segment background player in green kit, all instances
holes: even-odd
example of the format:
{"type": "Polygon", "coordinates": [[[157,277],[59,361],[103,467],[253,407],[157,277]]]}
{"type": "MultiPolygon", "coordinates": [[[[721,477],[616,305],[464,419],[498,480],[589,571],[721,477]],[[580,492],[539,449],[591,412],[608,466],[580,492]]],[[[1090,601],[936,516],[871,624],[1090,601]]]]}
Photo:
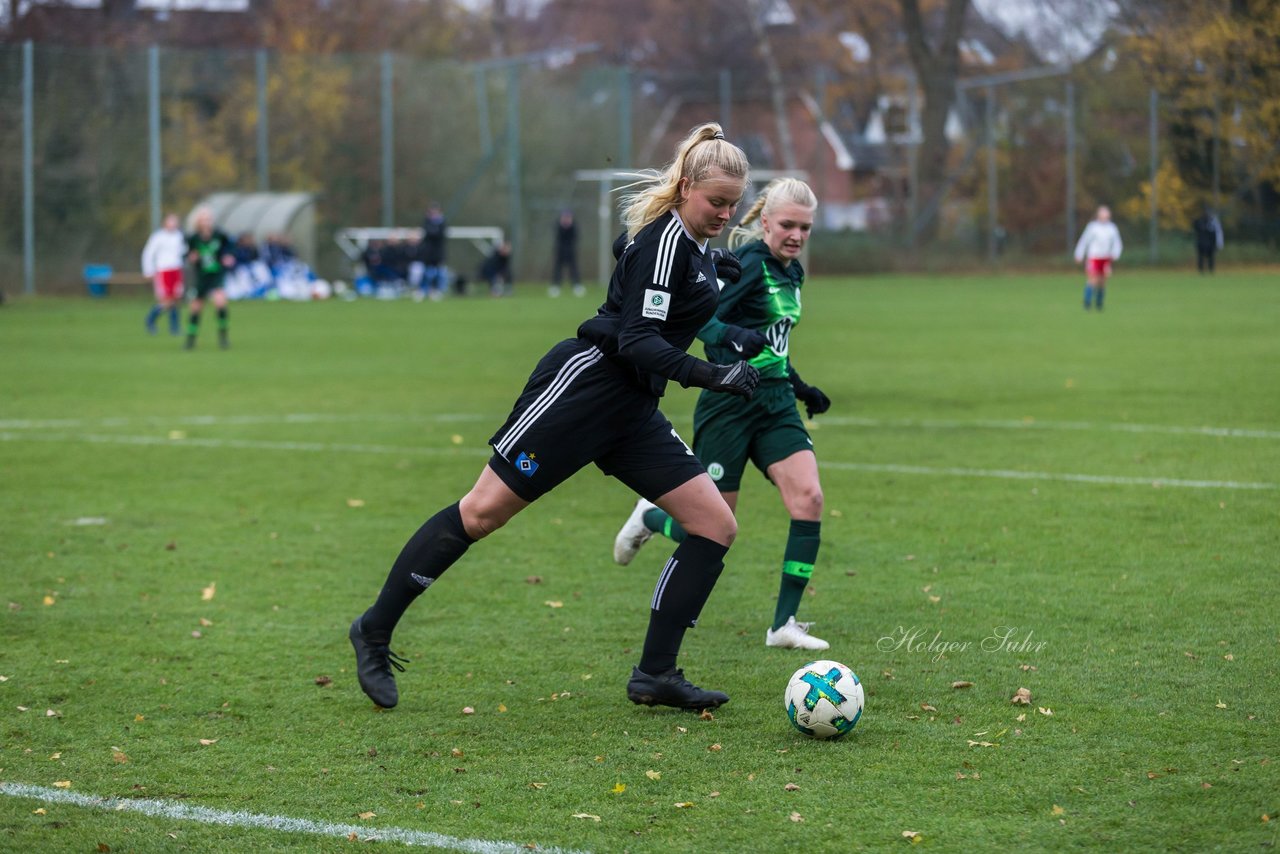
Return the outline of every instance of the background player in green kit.
{"type": "Polygon", "coordinates": [[[195,267],[195,295],[190,303],[185,349],[194,349],[199,327],[201,313],[205,300],[211,297],[217,311],[219,343],[224,350],[229,347],[227,299],[224,288],[225,271],[235,263],[231,250],[234,243],[224,232],[215,228],[212,213],[208,208],[200,208],[195,215],[196,231],[187,238],[188,259],[195,267]]]}
{"type": "MultiPolygon", "coordinates": [[[[738,283],[724,284],[715,317],[699,332],[711,361],[721,363],[746,360],[758,369],[761,379],[755,395],[749,400],[703,391],[695,408],[693,449],[731,508],[735,510],[743,472],[749,459],[777,487],[792,521],[782,561],[781,585],[772,626],[766,633],[767,646],[813,650],[826,650],[830,644],[808,633],[809,624],[795,621],[797,609],[812,573],[819,548],[823,497],[812,442],[797,411],[796,401],[803,403],[810,418],[828,410],[831,401],[820,390],[804,383],[790,361],[790,332],[799,321],[804,272],[798,259],[812,230],[817,199],[807,184],[794,178],[775,179],[763,190],[730,237],[730,246],[738,252],[743,272],[738,283]]],[[[679,543],[686,535],[669,515],[642,498],[615,539],[614,556],[618,564],[629,564],[642,544],[659,531],[679,543]]]]}

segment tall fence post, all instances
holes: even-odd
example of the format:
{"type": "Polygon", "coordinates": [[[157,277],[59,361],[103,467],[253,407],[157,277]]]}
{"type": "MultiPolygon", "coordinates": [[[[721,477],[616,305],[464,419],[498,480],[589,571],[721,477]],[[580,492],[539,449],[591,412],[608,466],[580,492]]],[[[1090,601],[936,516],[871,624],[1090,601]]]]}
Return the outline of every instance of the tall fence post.
{"type": "Polygon", "coordinates": [[[632,168],[632,106],[630,72],[626,65],[619,67],[618,89],[619,93],[619,159],[618,168],[632,168]]]}
{"type": "Polygon", "coordinates": [[[997,214],[998,195],[997,190],[997,171],[995,141],[995,88],[989,85],[986,89],[985,123],[986,127],[988,196],[987,239],[989,260],[994,261],[997,253],[996,230],[998,221],[997,214]]]}
{"type": "Polygon", "coordinates": [[[1151,188],[1150,195],[1149,255],[1151,262],[1156,262],[1158,257],[1158,94],[1154,86],[1149,93],[1149,168],[1151,188]]]}
{"type": "Polygon", "coordinates": [[[23,43],[23,120],[22,143],[23,181],[23,257],[24,293],[31,296],[35,293],[34,270],[35,257],[34,242],[34,148],[33,135],[34,113],[34,49],[32,41],[28,40],[23,43]]]}
{"type": "Polygon", "coordinates": [[[381,55],[381,93],[382,177],[382,227],[392,227],[394,223],[394,136],[393,113],[393,57],[390,51],[384,51],[381,55]]]}
{"type": "Polygon", "coordinates": [[[519,257],[521,238],[522,206],[520,150],[520,67],[512,62],[507,68],[507,167],[509,190],[509,238],[514,256],[519,257]]]}
{"type": "Polygon", "coordinates": [[[731,124],[732,82],[731,71],[723,67],[719,72],[719,122],[726,137],[732,138],[731,124]]]}
{"type": "Polygon", "coordinates": [[[255,53],[258,116],[257,137],[257,150],[258,182],[260,191],[267,192],[270,188],[268,86],[268,56],[265,48],[258,48],[255,53]]]}
{"type": "Polygon", "coordinates": [[[148,113],[150,216],[152,232],[159,229],[162,222],[162,202],[163,198],[162,175],[162,153],[160,95],[160,48],[153,44],[148,48],[148,113]]]}
{"type": "Polygon", "coordinates": [[[1073,80],[1067,80],[1065,86],[1065,117],[1066,130],[1065,173],[1066,177],[1065,198],[1066,250],[1069,257],[1073,254],[1076,237],[1076,175],[1075,171],[1076,157],[1075,94],[1073,80]]]}
{"type": "Polygon", "coordinates": [[[482,155],[487,158],[493,154],[493,140],[490,124],[487,73],[486,69],[476,69],[475,74],[476,102],[477,116],[482,155]]]}

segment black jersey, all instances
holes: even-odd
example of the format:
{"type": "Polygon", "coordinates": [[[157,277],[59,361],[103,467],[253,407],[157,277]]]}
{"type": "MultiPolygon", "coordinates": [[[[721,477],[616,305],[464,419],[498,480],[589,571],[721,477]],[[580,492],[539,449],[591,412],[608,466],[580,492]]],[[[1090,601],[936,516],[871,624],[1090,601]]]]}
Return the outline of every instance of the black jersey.
{"type": "Polygon", "coordinates": [[[606,298],[596,316],[584,322],[578,329],[578,336],[596,345],[613,363],[623,368],[640,387],[661,398],[668,380],[674,380],[687,388],[690,371],[699,360],[686,353],[700,329],[714,314],[719,297],[714,268],[705,242],[696,242],[673,210],[646,226],[624,250],[611,277],[606,298]]]}
{"type": "Polygon", "coordinates": [[[197,231],[187,237],[188,250],[197,253],[195,264],[197,273],[202,276],[220,276],[224,273],[223,256],[232,252],[233,243],[225,233],[215,227],[207,238],[197,231]]]}

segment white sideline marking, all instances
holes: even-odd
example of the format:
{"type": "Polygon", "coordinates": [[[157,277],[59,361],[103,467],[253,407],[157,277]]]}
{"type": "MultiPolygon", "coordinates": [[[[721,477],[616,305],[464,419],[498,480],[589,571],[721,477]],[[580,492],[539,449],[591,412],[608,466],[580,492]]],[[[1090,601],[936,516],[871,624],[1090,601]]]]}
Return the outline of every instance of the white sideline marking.
{"type": "MultiPolygon", "coordinates": [[[[0,430],[49,429],[66,429],[89,426],[120,427],[138,423],[168,425],[200,425],[204,426],[270,424],[371,423],[432,423],[462,422],[501,419],[503,414],[451,413],[417,416],[374,414],[351,415],[294,413],[296,414],[233,416],[147,416],[92,419],[0,419],[0,430]]],[[[1113,422],[1042,421],[1034,419],[978,419],[969,421],[942,419],[880,419],[851,416],[827,415],[819,423],[832,426],[879,427],[908,427],[928,429],[992,429],[1126,432],[1140,434],[1199,435],[1229,438],[1280,439],[1280,430],[1204,426],[1194,427],[1113,422]]]]}
{"type": "Polygon", "coordinates": [[[836,426],[881,427],[909,427],[929,429],[1015,429],[1077,431],[1096,431],[1182,435],[1201,435],[1230,438],[1280,439],[1280,431],[1272,430],[1203,426],[1197,427],[1110,422],[1039,421],[1034,419],[1014,420],[993,420],[885,419],[864,418],[853,416],[824,416],[820,424],[836,426]]]}
{"type": "MultiPolygon", "coordinates": [[[[374,839],[410,845],[484,854],[525,854],[529,849],[520,843],[459,838],[432,832],[393,827],[339,824],[273,815],[221,810],[156,799],[105,798],[27,784],[0,782],[0,793],[8,796],[110,811],[131,811],[154,817],[224,826],[262,829],[345,838],[355,834],[362,840],[374,839]]],[[[572,849],[539,846],[536,850],[553,854],[586,854],[572,849]]]]}
{"type": "Polygon", "coordinates": [[[952,467],[932,467],[896,464],[871,464],[823,461],[818,464],[822,468],[852,471],[1027,480],[1044,480],[1119,485],[1137,485],[1157,488],[1170,487],[1203,489],[1270,490],[1280,489],[1280,484],[1263,482],[1250,482],[1195,480],[1155,477],[1135,477],[1062,473],[1033,472],[1016,470],[993,470],[952,467]]]}
{"type": "Polygon", "coordinates": [[[368,414],[364,415],[300,414],[229,416],[200,415],[192,416],[155,416],[117,417],[94,419],[0,419],[0,429],[16,430],[27,429],[65,429],[89,426],[104,427],[120,427],[138,423],[147,424],[212,426],[227,425],[282,424],[458,422],[485,420],[501,417],[474,413],[443,413],[434,415],[418,416],[368,414]]]}
{"type": "MultiPolygon", "coordinates": [[[[52,433],[28,434],[0,432],[0,442],[58,442],[182,447],[225,448],[255,450],[438,456],[449,455],[490,456],[489,448],[425,447],[335,443],[225,439],[169,439],[164,437],[99,434],[76,435],[52,433]]],[[[932,467],[898,464],[859,463],[823,460],[818,464],[823,468],[838,470],[946,476],[1059,481],[1104,484],[1207,489],[1260,490],[1280,490],[1280,484],[1265,482],[1246,482],[1153,477],[1142,477],[977,469],[954,467],[932,467]]]]}
{"type": "Polygon", "coordinates": [[[362,444],[259,440],[182,438],[177,439],[155,436],[135,436],[104,434],[89,434],[77,435],[50,433],[37,435],[0,432],[0,442],[23,441],[142,445],[179,447],[186,446],[196,447],[315,452],[337,452],[381,454],[462,455],[490,456],[492,452],[488,448],[418,447],[362,444]]]}

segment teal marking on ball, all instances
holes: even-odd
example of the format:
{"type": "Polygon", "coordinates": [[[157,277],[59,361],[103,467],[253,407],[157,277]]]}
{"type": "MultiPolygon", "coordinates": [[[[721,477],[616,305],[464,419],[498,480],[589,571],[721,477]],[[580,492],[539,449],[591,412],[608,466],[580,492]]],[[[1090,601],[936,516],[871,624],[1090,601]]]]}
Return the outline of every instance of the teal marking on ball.
{"type": "Polygon", "coordinates": [[[809,684],[810,687],[804,701],[806,709],[813,710],[820,699],[826,698],[834,705],[838,707],[846,701],[844,695],[836,688],[835,683],[841,676],[841,670],[834,668],[824,675],[810,671],[803,674],[801,680],[809,684]]]}

